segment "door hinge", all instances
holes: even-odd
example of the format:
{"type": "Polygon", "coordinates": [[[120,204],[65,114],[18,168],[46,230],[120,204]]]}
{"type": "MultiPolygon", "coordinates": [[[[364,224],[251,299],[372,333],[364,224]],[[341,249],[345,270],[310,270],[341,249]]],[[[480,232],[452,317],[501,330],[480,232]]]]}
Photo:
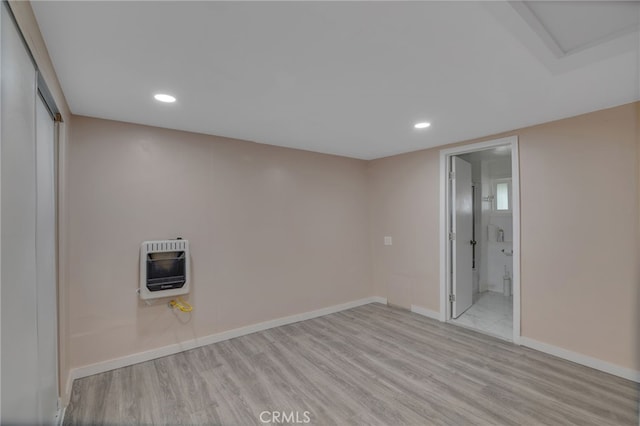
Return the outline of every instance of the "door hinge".
{"type": "Polygon", "coordinates": [[[451,180],[455,179],[455,172],[451,171],[449,173],[449,180],[451,180]]]}
{"type": "Polygon", "coordinates": [[[456,239],[456,235],[455,232],[449,232],[449,240],[453,241],[454,240],[456,239]]]}
{"type": "Polygon", "coordinates": [[[455,296],[454,294],[450,294],[449,297],[449,301],[451,302],[455,302],[455,296]]]}

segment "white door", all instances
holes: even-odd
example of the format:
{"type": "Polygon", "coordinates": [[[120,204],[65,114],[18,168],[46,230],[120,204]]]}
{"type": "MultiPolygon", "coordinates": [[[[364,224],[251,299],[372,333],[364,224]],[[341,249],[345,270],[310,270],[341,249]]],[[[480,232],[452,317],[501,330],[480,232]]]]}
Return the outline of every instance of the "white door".
{"type": "Polygon", "coordinates": [[[1,115],[0,158],[1,225],[0,229],[1,297],[1,391],[2,424],[37,424],[37,398],[38,380],[37,363],[36,262],[36,228],[35,110],[36,88],[36,71],[8,12],[6,4],[1,4],[1,32],[0,111],[1,115]]]}
{"type": "Polygon", "coordinates": [[[452,304],[452,317],[457,318],[472,305],[473,293],[473,275],[472,264],[473,260],[472,247],[473,208],[472,201],[472,176],[470,163],[454,156],[451,159],[451,170],[453,174],[451,181],[451,212],[452,232],[455,237],[451,240],[452,246],[452,293],[454,297],[452,304]]]}
{"type": "Polygon", "coordinates": [[[0,424],[22,424],[29,425],[54,424],[58,397],[57,372],[57,326],[55,204],[55,140],[54,125],[50,115],[37,96],[37,74],[28,52],[8,10],[7,2],[0,3],[0,258],[0,407],[0,424]]]}
{"type": "Polygon", "coordinates": [[[38,397],[39,424],[53,424],[58,409],[57,342],[57,305],[55,199],[55,168],[54,164],[55,136],[54,122],[42,100],[38,98],[36,108],[36,190],[37,194],[36,205],[37,220],[36,227],[37,328],[38,346],[38,376],[39,380],[38,397]]]}

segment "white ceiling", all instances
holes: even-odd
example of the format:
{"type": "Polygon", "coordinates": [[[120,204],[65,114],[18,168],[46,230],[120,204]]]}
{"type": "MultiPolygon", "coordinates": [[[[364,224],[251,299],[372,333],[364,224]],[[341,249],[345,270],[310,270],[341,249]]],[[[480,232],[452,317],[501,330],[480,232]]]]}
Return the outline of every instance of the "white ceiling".
{"type": "Polygon", "coordinates": [[[223,136],[288,147],[368,159],[426,148],[486,135],[640,100],[639,67],[638,3],[598,2],[598,8],[586,3],[558,4],[558,9],[511,2],[46,2],[31,3],[71,110],[77,114],[223,136]],[[179,99],[175,104],[158,104],[151,96],[158,92],[171,93],[179,99]],[[420,131],[412,128],[416,121],[431,121],[432,127],[420,131]],[[606,29],[600,28],[596,18],[606,12],[606,29]],[[548,38],[563,50],[554,53],[548,38]]]}
{"type": "MultiPolygon", "coordinates": [[[[637,31],[639,18],[637,2],[625,1],[589,1],[585,2],[567,1],[527,1],[520,3],[528,8],[536,19],[551,37],[550,38],[559,49],[562,55],[570,54],[608,39],[617,37],[633,31],[637,31]]],[[[531,22],[532,26],[536,25],[531,22]]]]}

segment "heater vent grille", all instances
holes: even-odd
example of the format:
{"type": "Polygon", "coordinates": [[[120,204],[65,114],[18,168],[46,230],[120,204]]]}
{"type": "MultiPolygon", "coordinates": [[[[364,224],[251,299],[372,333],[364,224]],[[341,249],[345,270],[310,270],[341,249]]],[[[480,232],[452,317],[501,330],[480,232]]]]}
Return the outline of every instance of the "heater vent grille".
{"type": "Polygon", "coordinates": [[[188,241],[184,240],[163,240],[161,241],[148,241],[143,243],[143,247],[144,245],[147,253],[170,252],[171,251],[187,251],[188,241]]]}

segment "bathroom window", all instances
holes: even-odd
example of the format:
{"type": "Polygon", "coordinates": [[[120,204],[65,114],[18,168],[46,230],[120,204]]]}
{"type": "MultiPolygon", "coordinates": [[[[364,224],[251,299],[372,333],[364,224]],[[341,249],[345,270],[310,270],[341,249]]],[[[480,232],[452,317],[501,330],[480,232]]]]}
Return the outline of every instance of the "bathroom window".
{"type": "Polygon", "coordinates": [[[511,179],[501,179],[495,181],[493,187],[495,196],[494,200],[494,211],[507,212],[511,210],[511,179]]]}

